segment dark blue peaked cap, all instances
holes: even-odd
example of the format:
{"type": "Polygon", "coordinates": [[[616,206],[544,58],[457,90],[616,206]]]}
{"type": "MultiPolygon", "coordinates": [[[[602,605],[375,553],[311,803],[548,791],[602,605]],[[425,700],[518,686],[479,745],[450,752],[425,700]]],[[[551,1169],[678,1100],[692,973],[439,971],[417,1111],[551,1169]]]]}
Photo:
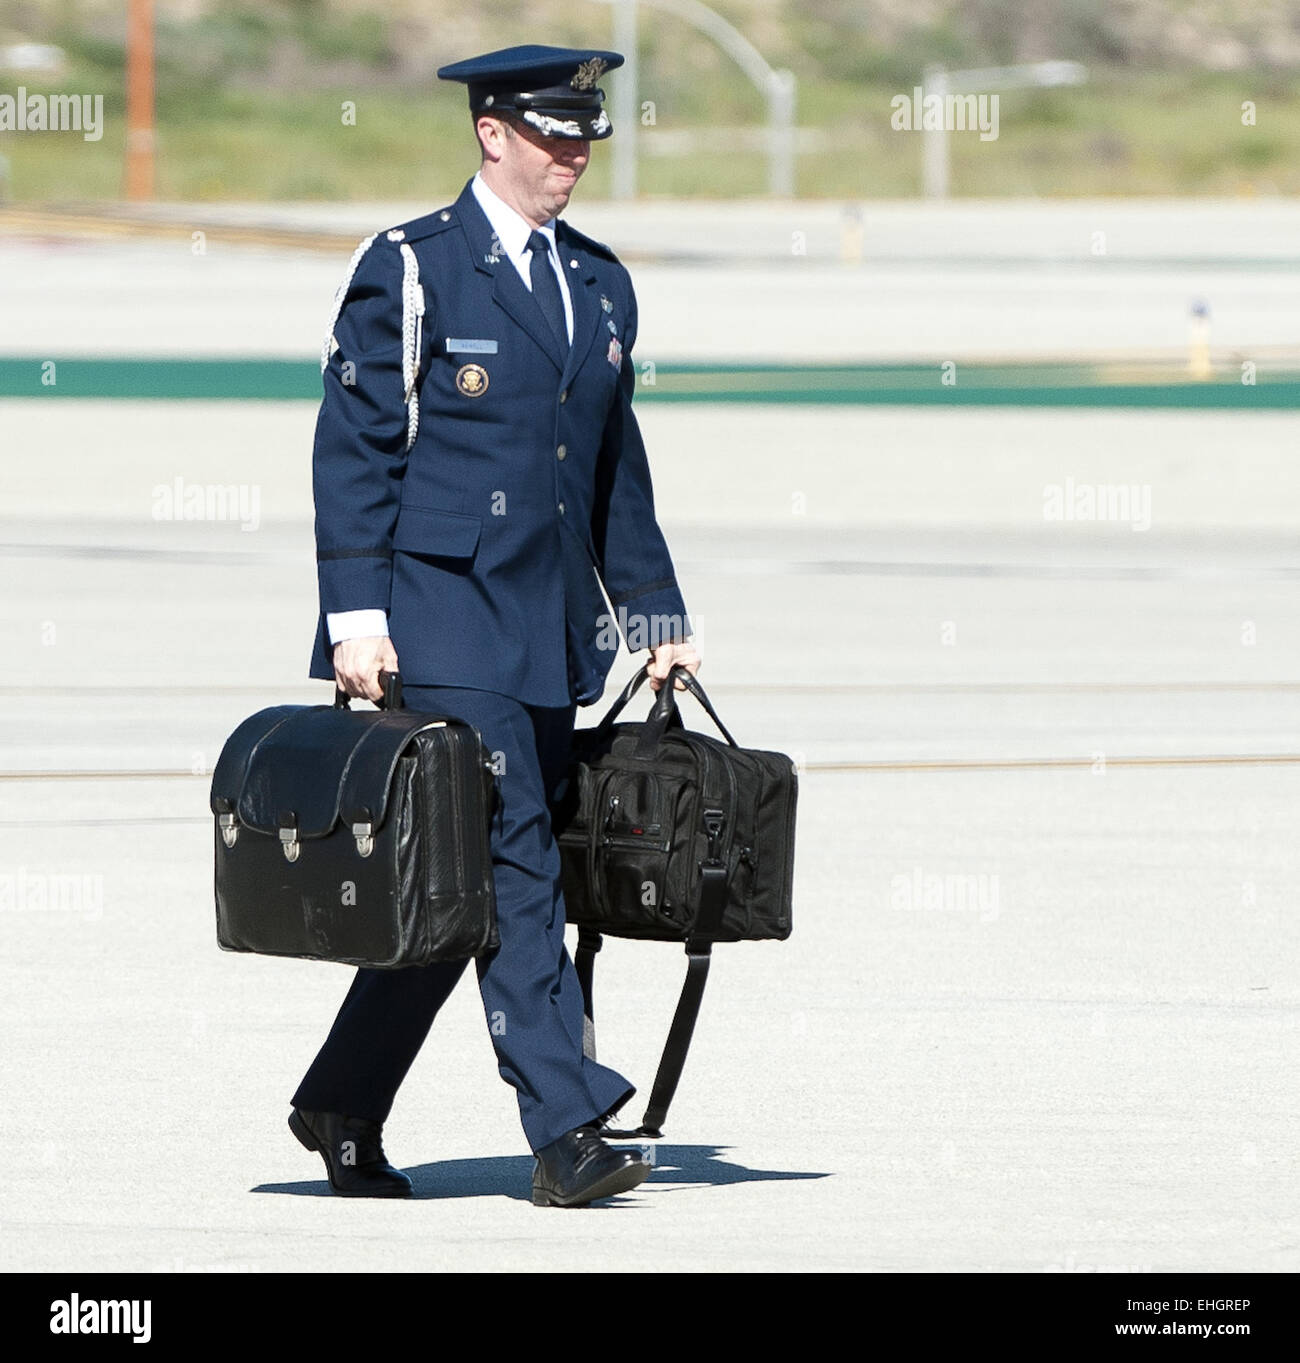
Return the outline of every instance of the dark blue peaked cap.
{"type": "Polygon", "coordinates": [[[561,48],[539,45],[520,45],[440,67],[438,78],[468,84],[471,112],[513,114],[547,136],[596,140],[611,136],[613,128],[603,108],[604,92],[596,84],[603,73],[623,65],[624,56],[612,51],[561,48]]]}

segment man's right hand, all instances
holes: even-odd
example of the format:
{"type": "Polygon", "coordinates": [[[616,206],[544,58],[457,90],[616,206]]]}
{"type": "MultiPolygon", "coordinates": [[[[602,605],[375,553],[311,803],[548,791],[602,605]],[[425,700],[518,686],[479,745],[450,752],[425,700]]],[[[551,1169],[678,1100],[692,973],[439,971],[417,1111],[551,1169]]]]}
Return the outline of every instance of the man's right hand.
{"type": "Polygon", "coordinates": [[[378,678],[380,671],[398,671],[397,656],[389,636],[349,638],[334,645],[333,657],[336,685],[348,696],[377,702],[383,697],[383,690],[378,678]]]}

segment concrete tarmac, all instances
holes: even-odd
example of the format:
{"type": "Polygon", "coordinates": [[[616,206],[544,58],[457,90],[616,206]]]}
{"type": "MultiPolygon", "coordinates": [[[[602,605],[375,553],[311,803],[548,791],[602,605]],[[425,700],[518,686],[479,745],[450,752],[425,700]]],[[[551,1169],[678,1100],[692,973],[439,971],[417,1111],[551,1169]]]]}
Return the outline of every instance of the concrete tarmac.
{"type": "MultiPolygon", "coordinates": [[[[1300,208],[1288,202],[876,203],[858,206],[856,218],[842,204],[608,204],[576,197],[567,218],[631,262],[638,301],[638,362],[745,360],[788,363],[1026,358],[1186,357],[1194,302],[1209,307],[1209,342],[1222,366],[1296,360],[1295,321],[1300,285],[1295,267],[1300,208]]],[[[171,233],[118,240],[84,239],[10,226],[0,212],[0,354],[55,358],[85,355],[318,356],[335,289],[359,240],[438,206],[408,203],[298,206],[160,205],[155,214],[171,233]],[[241,245],[221,237],[221,224],[309,227],[336,233],[337,247],[313,253],[241,245]]]]}
{"type": "MultiPolygon", "coordinates": [[[[305,675],[315,609],[308,471],[311,405],[63,403],[0,402],[7,447],[0,531],[0,630],[9,642],[0,684],[0,1075],[11,1142],[0,1201],[0,1269],[206,1271],[464,1269],[1116,1270],[1295,1270],[1300,1264],[1295,1160],[1300,760],[1300,570],[1291,418],[1232,414],[645,408],[660,509],[707,660],[700,676],[741,743],[786,751],[802,762],[794,934],[788,942],[720,947],[691,1058],[648,1184],[586,1214],[532,1208],[530,1160],[469,979],[439,1017],[384,1130],[388,1153],[416,1179],[417,1198],[401,1205],[337,1199],[285,1127],[289,1098],[348,985],[346,968],[220,953],[213,929],[208,774],[226,733],[267,703],[328,699],[305,675]],[[1150,525],[1046,519],[1043,488],[1067,479],[1150,488],[1150,525]],[[174,479],[259,488],[258,523],[156,519],[174,479]]],[[[684,964],[675,947],[610,942],[597,975],[600,1054],[648,1091],[684,964]]]]}

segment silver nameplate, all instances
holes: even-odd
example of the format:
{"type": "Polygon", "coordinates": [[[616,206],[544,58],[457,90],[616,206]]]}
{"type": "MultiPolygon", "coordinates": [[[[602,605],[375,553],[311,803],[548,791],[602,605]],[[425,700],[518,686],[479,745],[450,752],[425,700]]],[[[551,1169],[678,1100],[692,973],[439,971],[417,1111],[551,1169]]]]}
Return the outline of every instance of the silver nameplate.
{"type": "Polygon", "coordinates": [[[451,337],[445,337],[445,345],[447,352],[486,354],[496,354],[498,350],[498,342],[493,339],[471,339],[451,337]]]}

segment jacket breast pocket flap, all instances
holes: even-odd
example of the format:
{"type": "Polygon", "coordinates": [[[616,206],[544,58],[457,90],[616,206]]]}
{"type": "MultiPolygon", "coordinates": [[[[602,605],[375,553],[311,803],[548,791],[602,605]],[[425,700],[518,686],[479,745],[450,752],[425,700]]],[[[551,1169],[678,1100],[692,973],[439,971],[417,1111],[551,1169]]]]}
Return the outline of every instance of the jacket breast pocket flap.
{"type": "Polygon", "coordinates": [[[437,557],[469,558],[474,555],[480,536],[482,524],[480,517],[463,513],[416,506],[403,506],[400,510],[393,537],[393,548],[409,554],[437,557]]]}

